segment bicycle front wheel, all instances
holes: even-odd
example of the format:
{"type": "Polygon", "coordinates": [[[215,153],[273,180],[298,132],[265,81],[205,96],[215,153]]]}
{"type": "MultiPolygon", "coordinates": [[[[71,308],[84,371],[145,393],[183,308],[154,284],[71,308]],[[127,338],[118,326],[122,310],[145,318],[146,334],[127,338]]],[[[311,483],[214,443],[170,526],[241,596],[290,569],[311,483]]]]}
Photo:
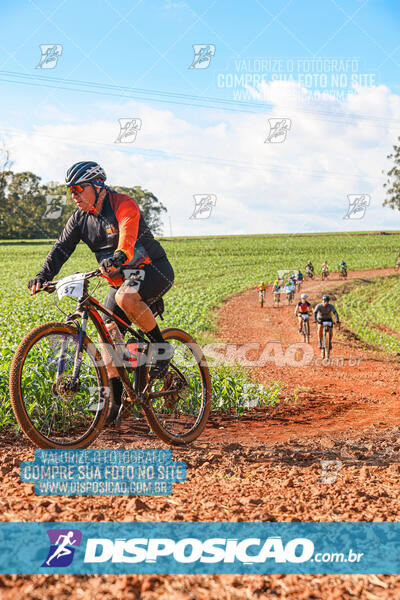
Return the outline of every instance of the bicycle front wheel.
{"type": "Polygon", "coordinates": [[[206,426],[211,406],[212,391],[210,373],[202,349],[188,333],[176,328],[167,328],[162,331],[163,338],[174,347],[175,352],[167,373],[162,379],[156,379],[152,385],[149,398],[143,407],[148,421],[154,433],[164,441],[176,445],[184,445],[193,441],[200,435],[206,426]],[[164,392],[173,392],[168,395],[164,392]]]}
{"type": "Polygon", "coordinates": [[[10,373],[10,397],[14,413],[23,431],[34,444],[41,448],[85,448],[98,437],[105,422],[112,392],[108,385],[108,379],[100,354],[92,342],[85,336],[83,344],[81,358],[77,354],[78,338],[78,329],[62,323],[47,323],[34,329],[23,338],[13,357],[10,373]],[[74,381],[74,372],[77,360],[81,360],[79,375],[74,381]]]}

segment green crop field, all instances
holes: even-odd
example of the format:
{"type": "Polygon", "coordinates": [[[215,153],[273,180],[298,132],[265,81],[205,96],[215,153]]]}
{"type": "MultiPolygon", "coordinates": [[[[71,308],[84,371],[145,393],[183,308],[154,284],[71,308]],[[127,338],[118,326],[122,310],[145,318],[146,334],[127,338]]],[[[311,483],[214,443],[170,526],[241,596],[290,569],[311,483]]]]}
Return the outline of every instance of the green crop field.
{"type": "Polygon", "coordinates": [[[356,335],[363,341],[379,350],[394,354],[400,353],[400,317],[399,313],[400,293],[400,283],[399,278],[397,274],[383,278],[379,278],[370,283],[363,283],[339,298],[336,305],[341,317],[356,335]]]}
{"type": "MultiPolygon", "coordinates": [[[[162,241],[175,271],[175,284],[165,297],[166,307],[164,326],[174,325],[187,330],[202,343],[212,341],[214,332],[213,311],[231,294],[256,286],[262,279],[269,281],[275,278],[277,269],[292,269],[303,268],[307,260],[311,259],[317,268],[327,258],[331,271],[335,270],[340,259],[345,258],[350,270],[393,266],[396,253],[400,247],[400,232],[387,235],[332,234],[326,235],[279,235],[166,239],[162,241]]],[[[55,305],[55,295],[39,294],[31,298],[26,286],[28,280],[36,274],[51,246],[50,242],[37,240],[26,242],[0,242],[0,331],[2,340],[0,354],[0,427],[13,421],[8,399],[8,373],[13,353],[24,334],[42,322],[65,319],[55,305]]],[[[239,402],[240,391],[249,381],[246,373],[241,369],[214,367],[212,373],[214,388],[216,392],[215,407],[230,408],[239,402]]],[[[80,243],[74,254],[64,266],[58,277],[65,276],[77,271],[87,271],[96,267],[96,260],[87,247],[80,243]]],[[[107,284],[103,280],[93,295],[102,302],[107,292],[107,284]]],[[[263,402],[276,401],[277,389],[274,385],[267,391],[263,402]]],[[[65,298],[60,305],[66,313],[72,310],[73,302],[65,298]]],[[[89,330],[89,336],[94,339],[93,331],[89,330]]],[[[92,294],[95,285],[91,284],[92,294]]]]}

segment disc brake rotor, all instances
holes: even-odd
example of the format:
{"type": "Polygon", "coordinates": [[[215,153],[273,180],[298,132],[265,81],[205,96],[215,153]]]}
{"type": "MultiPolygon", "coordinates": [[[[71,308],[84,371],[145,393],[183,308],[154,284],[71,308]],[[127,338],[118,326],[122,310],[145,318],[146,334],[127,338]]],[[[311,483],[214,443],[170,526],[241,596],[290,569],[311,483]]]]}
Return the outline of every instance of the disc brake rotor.
{"type": "Polygon", "coordinates": [[[173,392],[164,397],[164,403],[168,409],[173,410],[176,404],[181,397],[181,393],[187,385],[180,375],[169,370],[163,378],[163,383],[162,392],[173,392]]]}
{"type": "Polygon", "coordinates": [[[61,397],[65,400],[70,401],[80,390],[80,381],[76,382],[75,386],[73,388],[73,379],[71,375],[62,374],[58,378],[57,382],[54,383],[52,389],[53,393],[61,397]]]}

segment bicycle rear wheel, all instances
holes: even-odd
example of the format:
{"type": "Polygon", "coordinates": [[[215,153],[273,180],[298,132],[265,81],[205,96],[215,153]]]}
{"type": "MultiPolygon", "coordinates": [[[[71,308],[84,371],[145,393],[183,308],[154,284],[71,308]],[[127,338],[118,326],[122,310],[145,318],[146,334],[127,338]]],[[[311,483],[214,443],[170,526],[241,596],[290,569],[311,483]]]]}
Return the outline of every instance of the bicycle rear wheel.
{"type": "Polygon", "coordinates": [[[13,357],[10,373],[10,398],[14,413],[23,431],[34,444],[41,448],[83,448],[91,444],[100,434],[106,418],[112,391],[108,384],[108,378],[99,352],[86,336],[83,345],[80,372],[76,387],[73,386],[73,376],[78,340],[78,330],[74,327],[60,323],[47,323],[34,329],[22,339],[13,357]]]}
{"type": "MultiPolygon", "coordinates": [[[[159,397],[149,399],[143,406],[148,421],[155,434],[164,441],[176,445],[184,445],[193,441],[201,434],[205,427],[210,413],[212,392],[210,373],[202,349],[188,333],[176,328],[167,328],[162,331],[163,338],[174,346],[175,353],[167,374],[161,379],[156,379],[152,385],[150,395],[159,393],[159,397]],[[162,394],[168,391],[175,392],[169,395],[162,394]]],[[[146,366],[147,374],[145,380],[148,380],[148,366],[146,366]]]]}
{"type": "Polygon", "coordinates": [[[329,330],[325,327],[324,326],[323,345],[324,350],[324,354],[323,358],[329,359],[330,353],[330,334],[329,330]]]}

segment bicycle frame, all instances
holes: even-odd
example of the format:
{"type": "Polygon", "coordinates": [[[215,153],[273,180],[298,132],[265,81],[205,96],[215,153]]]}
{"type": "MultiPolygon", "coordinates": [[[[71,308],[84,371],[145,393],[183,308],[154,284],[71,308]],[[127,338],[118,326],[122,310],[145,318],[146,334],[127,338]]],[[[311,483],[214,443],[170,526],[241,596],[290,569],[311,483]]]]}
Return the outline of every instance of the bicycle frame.
{"type": "MultiPolygon", "coordinates": [[[[124,366],[120,366],[120,356],[99,312],[103,313],[115,322],[125,328],[142,344],[149,344],[144,335],[133,328],[126,322],[104,306],[94,298],[88,294],[88,278],[98,274],[97,270],[86,274],[83,289],[83,295],[79,298],[75,312],[68,314],[66,324],[74,323],[78,330],[78,343],[74,361],[73,378],[73,386],[77,386],[82,358],[82,349],[85,336],[87,321],[91,319],[103,343],[108,344],[112,361],[123,384],[125,390],[131,402],[147,403],[152,399],[171,395],[176,392],[166,390],[161,392],[149,393],[147,391],[150,381],[146,385],[146,372],[145,365],[139,361],[135,370],[134,388],[132,387],[127,370],[124,366]],[[76,319],[82,319],[82,326],[76,319]]],[[[61,374],[65,358],[63,354],[65,350],[62,345],[57,372],[57,377],[61,374]]],[[[177,367],[171,363],[171,367],[186,383],[186,379],[177,367]]],[[[48,282],[45,288],[49,292],[54,291],[55,282],[48,282]]],[[[143,354],[148,349],[144,347],[143,354]]]]}
{"type": "Polygon", "coordinates": [[[138,402],[142,403],[144,399],[141,393],[141,384],[143,380],[144,372],[144,366],[139,363],[135,370],[134,389],[132,386],[126,368],[120,365],[120,357],[115,346],[115,344],[108,331],[102,318],[99,313],[101,312],[118,324],[126,328],[130,333],[134,337],[141,343],[146,342],[145,338],[141,335],[127,323],[91,296],[87,295],[87,281],[85,281],[84,290],[84,295],[78,299],[78,304],[74,313],[67,315],[67,323],[75,323],[78,329],[79,338],[76,353],[73,375],[73,385],[78,381],[80,369],[80,359],[82,355],[82,348],[85,335],[87,322],[89,318],[93,323],[103,343],[107,344],[109,349],[111,358],[131,402],[138,402]],[[77,321],[77,317],[82,319],[82,325],[77,321]]]}

